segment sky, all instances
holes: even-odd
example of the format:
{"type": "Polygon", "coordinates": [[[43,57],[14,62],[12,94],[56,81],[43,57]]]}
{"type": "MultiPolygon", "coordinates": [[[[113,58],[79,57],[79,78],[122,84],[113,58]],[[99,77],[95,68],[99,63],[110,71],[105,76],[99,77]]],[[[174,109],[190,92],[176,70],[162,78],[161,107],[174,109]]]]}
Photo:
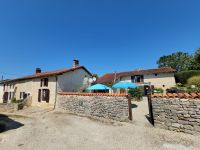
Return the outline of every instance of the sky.
{"type": "Polygon", "coordinates": [[[84,65],[89,71],[100,75],[111,72],[128,71],[136,69],[140,69],[157,68],[156,62],[160,56],[167,55],[179,51],[187,52],[192,55],[196,49],[200,47],[200,0],[0,0],[0,74],[7,78],[14,78],[34,73],[35,68],[39,67],[44,71],[56,70],[66,68],[72,68],[72,59],[79,59],[81,65],[84,65]]]}

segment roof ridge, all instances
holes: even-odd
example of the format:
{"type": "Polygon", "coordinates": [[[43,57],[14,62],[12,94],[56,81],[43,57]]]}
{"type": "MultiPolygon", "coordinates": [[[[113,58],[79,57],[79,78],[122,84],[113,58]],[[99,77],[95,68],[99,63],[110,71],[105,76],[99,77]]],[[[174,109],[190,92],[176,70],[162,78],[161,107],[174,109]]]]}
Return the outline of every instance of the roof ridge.
{"type": "Polygon", "coordinates": [[[29,75],[14,79],[7,81],[10,82],[21,80],[23,80],[35,78],[46,77],[44,76],[58,75],[62,73],[64,73],[70,71],[71,71],[82,68],[83,69],[90,74],[92,74],[83,66],[77,66],[79,67],[71,68],[66,68],[59,70],[49,71],[35,74],[29,75]]]}

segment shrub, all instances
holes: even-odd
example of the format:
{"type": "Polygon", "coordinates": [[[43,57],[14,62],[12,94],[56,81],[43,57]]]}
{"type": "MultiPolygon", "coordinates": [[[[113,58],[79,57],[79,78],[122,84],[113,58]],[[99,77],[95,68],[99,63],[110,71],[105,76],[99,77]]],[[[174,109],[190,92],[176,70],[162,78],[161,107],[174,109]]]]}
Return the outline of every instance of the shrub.
{"type": "Polygon", "coordinates": [[[164,90],[161,88],[154,88],[153,91],[153,93],[163,93],[164,90]]]}
{"type": "Polygon", "coordinates": [[[185,71],[179,72],[175,74],[175,78],[177,83],[186,84],[188,79],[193,76],[195,76],[200,75],[200,70],[192,70],[188,71],[185,71]]]}
{"type": "Polygon", "coordinates": [[[137,88],[130,88],[128,92],[131,97],[132,98],[141,99],[142,97],[142,93],[141,89],[137,88]]]}
{"type": "Polygon", "coordinates": [[[197,87],[195,88],[188,87],[185,92],[190,93],[199,93],[200,92],[200,88],[197,87]]]}
{"type": "Polygon", "coordinates": [[[196,87],[200,87],[200,75],[198,76],[194,76],[188,79],[187,84],[188,85],[190,86],[195,85],[196,87]]]}
{"type": "Polygon", "coordinates": [[[168,89],[166,89],[167,94],[168,93],[180,93],[184,92],[184,90],[176,87],[172,87],[168,89]]]}
{"type": "Polygon", "coordinates": [[[11,100],[12,103],[16,103],[17,101],[15,97],[14,96],[11,100]]]}

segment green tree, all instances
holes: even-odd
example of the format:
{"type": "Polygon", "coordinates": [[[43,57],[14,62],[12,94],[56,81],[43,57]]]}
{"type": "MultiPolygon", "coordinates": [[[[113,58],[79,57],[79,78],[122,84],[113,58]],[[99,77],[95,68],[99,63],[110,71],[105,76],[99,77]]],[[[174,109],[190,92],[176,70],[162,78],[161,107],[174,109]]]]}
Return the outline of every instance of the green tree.
{"type": "Polygon", "coordinates": [[[158,61],[157,60],[158,67],[171,67],[175,69],[179,72],[181,71],[185,71],[190,70],[193,59],[193,56],[188,54],[189,53],[178,52],[177,53],[173,53],[169,55],[160,57],[158,61]]]}
{"type": "Polygon", "coordinates": [[[98,74],[93,74],[92,76],[96,78],[97,80],[99,78],[98,74]]]}
{"type": "Polygon", "coordinates": [[[195,60],[199,65],[200,63],[200,48],[198,49],[196,50],[198,51],[196,51],[194,56],[195,60]]]}

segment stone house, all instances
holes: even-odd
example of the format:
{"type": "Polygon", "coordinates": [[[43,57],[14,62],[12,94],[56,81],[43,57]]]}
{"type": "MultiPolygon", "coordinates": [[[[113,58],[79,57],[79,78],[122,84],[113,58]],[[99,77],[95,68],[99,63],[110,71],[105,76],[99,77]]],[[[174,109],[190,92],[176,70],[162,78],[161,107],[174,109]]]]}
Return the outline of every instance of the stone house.
{"type": "Polygon", "coordinates": [[[152,69],[142,70],[137,70],[125,72],[123,72],[109,73],[104,75],[97,80],[97,83],[101,83],[109,85],[111,85],[114,83],[121,81],[125,81],[135,83],[140,86],[144,93],[146,95],[149,88],[162,88],[163,90],[167,90],[165,89],[173,87],[176,85],[174,74],[176,71],[176,70],[169,67],[163,67],[161,68],[152,69]]]}
{"type": "Polygon", "coordinates": [[[0,81],[0,103],[4,102],[3,101],[3,85],[0,81]]]}
{"type": "Polygon", "coordinates": [[[75,92],[80,91],[84,89],[89,86],[89,84],[88,79],[92,77],[92,74],[83,66],[79,66],[79,62],[78,60],[74,60],[73,67],[69,69],[65,69],[48,72],[42,72],[40,68],[35,69],[35,74],[26,76],[24,77],[10,80],[3,83],[3,99],[4,103],[10,102],[13,98],[16,98],[17,100],[22,99],[28,96],[32,96],[32,105],[39,105],[39,106],[43,105],[54,106],[57,98],[57,93],[60,92],[75,92]]]}

